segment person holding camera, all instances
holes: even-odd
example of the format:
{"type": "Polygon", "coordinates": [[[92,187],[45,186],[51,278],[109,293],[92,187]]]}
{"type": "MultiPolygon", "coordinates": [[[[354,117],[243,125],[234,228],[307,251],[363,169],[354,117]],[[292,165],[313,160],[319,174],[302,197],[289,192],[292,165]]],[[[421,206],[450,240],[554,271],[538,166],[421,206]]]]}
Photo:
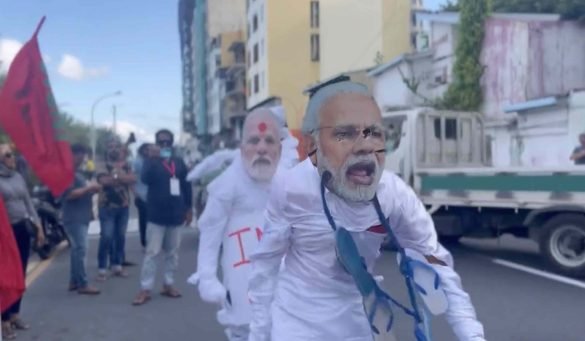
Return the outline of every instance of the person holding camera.
{"type": "Polygon", "coordinates": [[[128,277],[123,268],[125,260],[125,239],[129,218],[130,186],[134,185],[136,178],[125,158],[125,153],[121,143],[117,139],[113,139],[108,142],[106,155],[107,159],[105,169],[97,173],[97,181],[102,187],[99,196],[99,217],[101,230],[98,254],[98,281],[106,281],[108,273],[108,266],[113,271],[113,275],[119,277],[128,277]]]}

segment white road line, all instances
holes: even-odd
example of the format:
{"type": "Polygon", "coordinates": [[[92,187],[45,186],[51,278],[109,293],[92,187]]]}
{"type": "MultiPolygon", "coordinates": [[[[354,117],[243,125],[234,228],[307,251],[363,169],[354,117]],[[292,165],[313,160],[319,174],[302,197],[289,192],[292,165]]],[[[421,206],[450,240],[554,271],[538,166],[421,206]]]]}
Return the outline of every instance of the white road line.
{"type": "Polygon", "coordinates": [[[497,264],[507,267],[535,275],[566,284],[578,287],[578,288],[585,289],[585,282],[584,282],[567,277],[547,272],[526,266],[504,260],[498,259],[493,259],[492,261],[497,264]]]}

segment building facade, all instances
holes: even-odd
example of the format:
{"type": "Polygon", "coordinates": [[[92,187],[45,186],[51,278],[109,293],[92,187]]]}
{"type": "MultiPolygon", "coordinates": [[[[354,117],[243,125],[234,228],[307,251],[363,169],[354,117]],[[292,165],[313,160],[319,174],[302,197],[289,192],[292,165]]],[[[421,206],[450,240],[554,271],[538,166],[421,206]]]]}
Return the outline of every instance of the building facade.
{"type": "Polygon", "coordinates": [[[291,0],[281,1],[259,0],[249,0],[247,10],[248,15],[247,60],[248,108],[272,104],[282,104],[286,110],[289,127],[293,129],[299,129],[306,105],[307,99],[302,93],[303,89],[309,84],[316,82],[319,77],[320,43],[318,22],[311,20],[311,10],[315,10],[318,1],[310,0],[291,0]]]}

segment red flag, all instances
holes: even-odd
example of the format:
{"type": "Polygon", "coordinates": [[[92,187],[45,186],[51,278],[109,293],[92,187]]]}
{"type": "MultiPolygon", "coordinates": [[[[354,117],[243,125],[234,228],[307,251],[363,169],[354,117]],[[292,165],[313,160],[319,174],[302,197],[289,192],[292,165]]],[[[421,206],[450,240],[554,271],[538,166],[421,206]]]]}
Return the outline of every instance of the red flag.
{"type": "Polygon", "coordinates": [[[0,311],[4,312],[8,308],[21,297],[25,289],[25,285],[20,256],[10,222],[2,199],[0,199],[0,311]]]}
{"type": "Polygon", "coordinates": [[[30,165],[33,171],[42,182],[57,196],[63,193],[71,184],[74,178],[74,168],[69,144],[59,138],[56,127],[58,111],[38,44],[37,36],[46,17],[43,17],[33,36],[22,48],[16,56],[12,63],[3,86],[0,92],[0,124],[30,165]]]}

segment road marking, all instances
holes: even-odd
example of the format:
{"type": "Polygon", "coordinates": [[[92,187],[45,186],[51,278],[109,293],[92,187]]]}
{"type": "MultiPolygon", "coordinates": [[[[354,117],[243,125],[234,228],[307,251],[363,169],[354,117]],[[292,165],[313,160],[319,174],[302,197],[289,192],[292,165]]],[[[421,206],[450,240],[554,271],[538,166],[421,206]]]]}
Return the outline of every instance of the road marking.
{"type": "Polygon", "coordinates": [[[26,287],[29,287],[51,264],[54,260],[60,253],[62,251],[67,247],[67,241],[63,241],[56,247],[51,257],[46,260],[42,260],[31,264],[27,267],[26,282],[26,287]]]}
{"type": "Polygon", "coordinates": [[[492,261],[497,264],[510,268],[514,269],[542,277],[559,282],[570,285],[585,289],[585,282],[584,282],[567,277],[551,273],[533,268],[515,263],[500,259],[493,259],[492,261]]]}

